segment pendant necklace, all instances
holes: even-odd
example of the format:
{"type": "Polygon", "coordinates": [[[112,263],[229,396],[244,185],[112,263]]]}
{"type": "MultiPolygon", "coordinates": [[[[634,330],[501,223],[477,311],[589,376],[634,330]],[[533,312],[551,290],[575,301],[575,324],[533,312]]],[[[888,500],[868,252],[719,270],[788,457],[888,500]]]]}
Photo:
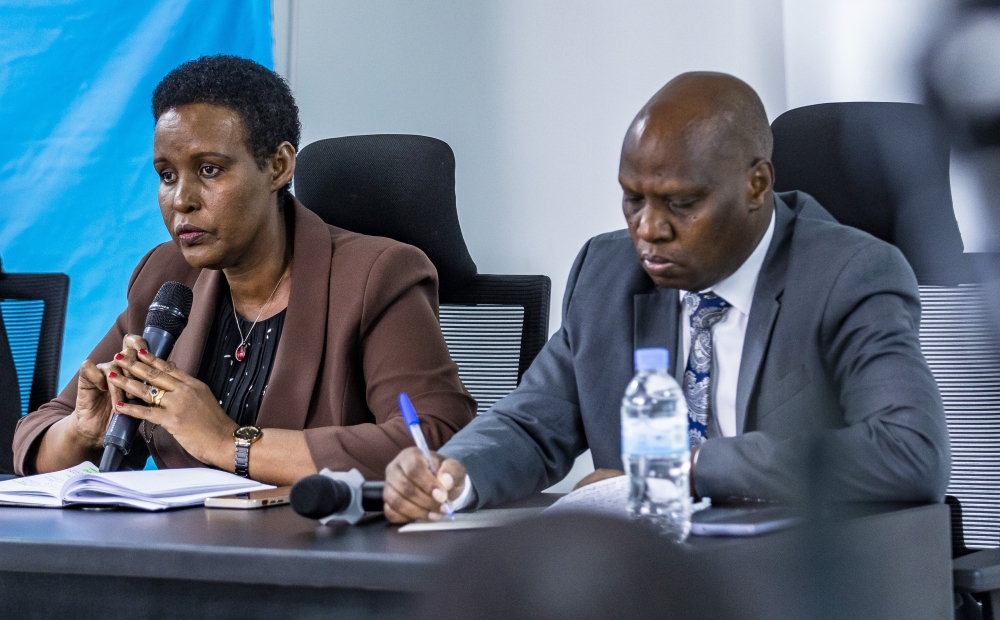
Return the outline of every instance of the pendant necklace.
{"type": "Polygon", "coordinates": [[[240,325],[240,320],[236,311],[234,297],[230,288],[230,293],[236,325],[241,338],[241,342],[237,347],[234,355],[237,361],[242,362],[246,355],[249,344],[248,340],[253,330],[264,311],[268,306],[273,297],[285,276],[284,272],[271,294],[259,312],[256,319],[244,338],[240,325]]]}

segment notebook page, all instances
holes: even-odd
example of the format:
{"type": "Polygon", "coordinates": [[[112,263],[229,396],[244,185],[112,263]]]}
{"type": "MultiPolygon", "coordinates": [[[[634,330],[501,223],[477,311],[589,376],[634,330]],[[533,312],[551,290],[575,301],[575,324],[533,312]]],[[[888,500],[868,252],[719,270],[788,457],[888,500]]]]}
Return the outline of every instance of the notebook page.
{"type": "Polygon", "coordinates": [[[78,489],[83,489],[128,497],[136,497],[148,499],[165,498],[203,493],[226,494],[255,485],[254,491],[275,488],[268,485],[261,485],[251,480],[227,472],[206,468],[180,468],[171,469],[99,473],[82,476],[68,483],[63,490],[64,497],[73,494],[78,489]]]}
{"type": "Polygon", "coordinates": [[[85,462],[71,468],[55,472],[17,478],[0,483],[0,502],[27,504],[43,506],[62,506],[61,490],[65,483],[76,476],[100,472],[98,468],[90,462],[85,462]]]}
{"type": "Polygon", "coordinates": [[[203,504],[206,498],[271,489],[275,487],[258,483],[251,480],[245,480],[246,486],[238,488],[229,488],[213,491],[167,497],[152,497],[144,496],[128,491],[121,493],[111,494],[86,487],[75,487],[64,497],[67,503],[75,503],[91,505],[123,505],[150,511],[199,505],[203,504]]]}

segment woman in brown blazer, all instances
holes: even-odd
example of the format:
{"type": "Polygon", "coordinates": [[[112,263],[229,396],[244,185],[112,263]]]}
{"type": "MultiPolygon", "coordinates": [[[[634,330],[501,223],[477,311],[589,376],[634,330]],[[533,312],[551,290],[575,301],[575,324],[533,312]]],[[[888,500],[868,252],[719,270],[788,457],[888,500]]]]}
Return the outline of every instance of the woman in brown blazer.
{"type": "Polygon", "coordinates": [[[136,267],[128,288],[128,306],[60,396],[19,421],[14,440],[15,468],[19,474],[53,471],[100,458],[103,436],[113,411],[143,419],[127,463],[136,468],[150,453],[159,467],[211,466],[237,471],[234,432],[239,427],[258,428],[261,436],[249,449],[249,476],[266,483],[289,484],[324,467],[336,470],[359,469],[366,478],[381,479],[390,460],[412,442],[397,408],[398,393],[406,390],[417,408],[428,443],[436,448],[472,419],[476,406],[460,382],[437,322],[437,271],[417,248],[383,238],[364,236],[329,226],[289,194],[299,136],[297,109],[286,83],[271,71],[246,59],[217,55],[191,62],[172,71],[154,91],[154,165],[160,178],[159,208],[173,240],[151,250],[136,267]],[[166,361],[151,356],[141,335],[149,306],[162,283],[173,280],[193,288],[194,299],[189,321],[166,361]],[[131,396],[142,399],[144,406],[124,403],[131,396]]]}

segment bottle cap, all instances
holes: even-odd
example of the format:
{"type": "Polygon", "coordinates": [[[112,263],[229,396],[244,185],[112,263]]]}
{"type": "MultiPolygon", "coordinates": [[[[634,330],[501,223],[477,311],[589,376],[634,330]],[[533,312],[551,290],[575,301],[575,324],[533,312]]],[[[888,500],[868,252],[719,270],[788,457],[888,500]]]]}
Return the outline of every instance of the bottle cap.
{"type": "Polygon", "coordinates": [[[634,362],[636,371],[657,371],[661,370],[666,371],[669,365],[669,351],[664,348],[641,348],[634,351],[634,362]]]}

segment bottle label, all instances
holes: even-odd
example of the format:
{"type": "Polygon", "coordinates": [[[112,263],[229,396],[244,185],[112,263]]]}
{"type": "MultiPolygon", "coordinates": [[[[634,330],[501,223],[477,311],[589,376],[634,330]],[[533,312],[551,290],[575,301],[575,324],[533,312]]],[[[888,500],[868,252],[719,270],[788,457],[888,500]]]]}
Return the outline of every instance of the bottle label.
{"type": "Polygon", "coordinates": [[[689,441],[687,417],[675,416],[654,418],[623,418],[622,423],[622,453],[653,456],[662,455],[671,455],[684,452],[689,450],[689,441]]]}

